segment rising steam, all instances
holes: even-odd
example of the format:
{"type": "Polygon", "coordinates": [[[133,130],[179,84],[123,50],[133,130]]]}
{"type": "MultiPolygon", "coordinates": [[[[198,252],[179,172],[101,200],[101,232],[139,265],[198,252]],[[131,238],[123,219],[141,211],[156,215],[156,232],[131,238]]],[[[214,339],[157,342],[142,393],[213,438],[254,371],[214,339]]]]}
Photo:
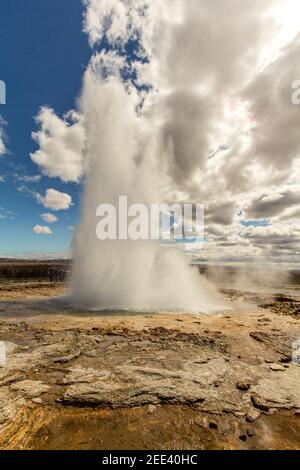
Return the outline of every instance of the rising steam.
{"type": "Polygon", "coordinates": [[[142,69],[150,74],[155,63],[154,51],[151,45],[151,35],[154,29],[152,12],[137,8],[144,2],[111,2],[125,7],[120,18],[114,10],[100,11],[105,2],[87,2],[90,8],[99,6],[98,14],[102,21],[91,37],[99,41],[96,32],[101,31],[114,51],[95,53],[85,74],[81,105],[86,138],[85,151],[85,191],[82,210],[82,220],[76,237],[72,288],[74,300],[79,304],[99,309],[146,310],[178,310],[207,312],[215,309],[216,292],[205,279],[201,278],[196,270],[190,267],[190,260],[180,251],[168,246],[164,247],[153,241],[111,240],[99,241],[96,236],[96,208],[101,203],[110,203],[118,206],[119,195],[127,195],[129,204],[137,202],[146,204],[166,202],[166,193],[170,194],[170,170],[175,153],[174,143],[163,138],[163,118],[160,113],[161,94],[152,86],[140,83],[138,71],[142,69]],[[136,59],[128,58],[125,51],[129,40],[134,41],[136,59]],[[114,36],[114,28],[121,19],[127,21],[125,29],[119,23],[118,36],[114,36]],[[108,14],[110,19],[110,29],[105,29],[108,14]]]}

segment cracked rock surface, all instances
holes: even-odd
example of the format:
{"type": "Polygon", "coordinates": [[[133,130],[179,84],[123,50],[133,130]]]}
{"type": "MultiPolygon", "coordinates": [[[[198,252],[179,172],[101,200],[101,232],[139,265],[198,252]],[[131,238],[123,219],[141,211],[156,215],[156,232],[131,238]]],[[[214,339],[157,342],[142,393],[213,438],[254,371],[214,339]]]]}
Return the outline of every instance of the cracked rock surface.
{"type": "MultiPolygon", "coordinates": [[[[0,302],[0,339],[5,343],[6,361],[0,368],[0,448],[27,448],[29,440],[51,416],[84,408],[96,410],[132,410],[144,407],[151,415],[165,405],[176,407],[188,407],[196,413],[242,419],[244,423],[256,423],[263,416],[272,416],[277,413],[289,413],[296,418],[300,413],[300,366],[292,360],[292,345],[300,336],[300,324],[294,309],[297,298],[293,300],[291,315],[287,314],[287,301],[282,316],[279,308],[266,308],[273,302],[261,294],[253,303],[245,294],[243,308],[232,302],[232,310],[211,315],[171,314],[90,313],[72,310],[67,304],[36,301],[7,300],[0,302]]],[[[246,431],[243,436],[249,437],[246,431]]]]}

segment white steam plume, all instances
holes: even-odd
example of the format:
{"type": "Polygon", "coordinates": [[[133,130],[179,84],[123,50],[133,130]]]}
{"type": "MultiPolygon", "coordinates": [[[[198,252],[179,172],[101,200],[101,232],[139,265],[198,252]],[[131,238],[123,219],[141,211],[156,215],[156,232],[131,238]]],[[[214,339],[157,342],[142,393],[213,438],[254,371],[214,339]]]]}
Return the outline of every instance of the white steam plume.
{"type": "Polygon", "coordinates": [[[111,203],[117,207],[119,195],[127,195],[129,205],[136,202],[147,204],[166,202],[166,188],[170,186],[169,161],[172,154],[172,145],[167,145],[162,134],[161,118],[157,110],[157,99],[154,92],[144,87],[136,87],[139,77],[138,71],[142,67],[144,76],[146,68],[151,76],[155,62],[151,45],[151,35],[156,23],[155,8],[142,0],[105,2],[87,1],[86,29],[90,29],[90,43],[99,42],[104,34],[111,47],[110,52],[95,53],[85,74],[84,85],[81,103],[86,140],[85,159],[85,192],[82,211],[82,220],[76,236],[73,278],[73,299],[79,304],[100,309],[165,310],[177,310],[209,312],[216,309],[216,291],[189,266],[190,261],[181,251],[168,247],[164,248],[154,241],[111,240],[99,241],[96,236],[96,207],[102,203],[111,203]],[[137,60],[135,64],[127,60],[123,47],[129,39],[138,41],[137,60]],[[124,73],[131,77],[125,80],[124,73]],[[104,28],[110,24],[110,29],[104,28]]]}

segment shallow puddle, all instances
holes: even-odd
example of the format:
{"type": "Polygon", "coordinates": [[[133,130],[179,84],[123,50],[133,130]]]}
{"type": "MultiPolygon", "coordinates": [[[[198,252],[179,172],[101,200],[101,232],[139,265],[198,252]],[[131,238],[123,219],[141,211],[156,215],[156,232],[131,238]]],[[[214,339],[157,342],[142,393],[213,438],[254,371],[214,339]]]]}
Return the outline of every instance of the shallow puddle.
{"type": "Polygon", "coordinates": [[[30,440],[26,448],[45,450],[65,449],[92,450],[119,450],[151,449],[155,450],[184,449],[300,449],[300,416],[277,415],[263,416],[255,423],[249,424],[243,418],[239,420],[229,415],[216,416],[204,414],[189,407],[171,406],[161,406],[152,409],[148,407],[118,410],[62,409],[55,412],[50,420],[40,428],[30,440]]]}

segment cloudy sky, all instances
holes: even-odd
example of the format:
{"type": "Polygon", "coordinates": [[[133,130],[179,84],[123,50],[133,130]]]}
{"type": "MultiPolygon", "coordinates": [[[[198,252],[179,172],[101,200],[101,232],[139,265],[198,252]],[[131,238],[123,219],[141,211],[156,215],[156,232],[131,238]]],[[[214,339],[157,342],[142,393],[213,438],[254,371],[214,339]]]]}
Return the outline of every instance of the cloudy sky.
{"type": "MultiPolygon", "coordinates": [[[[160,136],[159,158],[168,178],[161,183],[166,200],[202,202],[206,209],[206,241],[203,246],[189,246],[200,259],[221,260],[261,260],[295,263],[300,262],[300,181],[300,105],[293,101],[295,81],[300,80],[299,60],[300,48],[300,6],[298,0],[153,0],[86,0],[29,0],[11,0],[1,7],[0,30],[0,78],[7,84],[7,104],[0,107],[0,221],[1,235],[0,256],[16,253],[69,253],[74,227],[79,222],[80,200],[87,159],[86,120],[80,99],[84,73],[91,68],[105,80],[112,76],[122,81],[136,108],[137,115],[160,136]]],[[[138,149],[137,158],[143,160],[143,150],[138,149]]]]}

